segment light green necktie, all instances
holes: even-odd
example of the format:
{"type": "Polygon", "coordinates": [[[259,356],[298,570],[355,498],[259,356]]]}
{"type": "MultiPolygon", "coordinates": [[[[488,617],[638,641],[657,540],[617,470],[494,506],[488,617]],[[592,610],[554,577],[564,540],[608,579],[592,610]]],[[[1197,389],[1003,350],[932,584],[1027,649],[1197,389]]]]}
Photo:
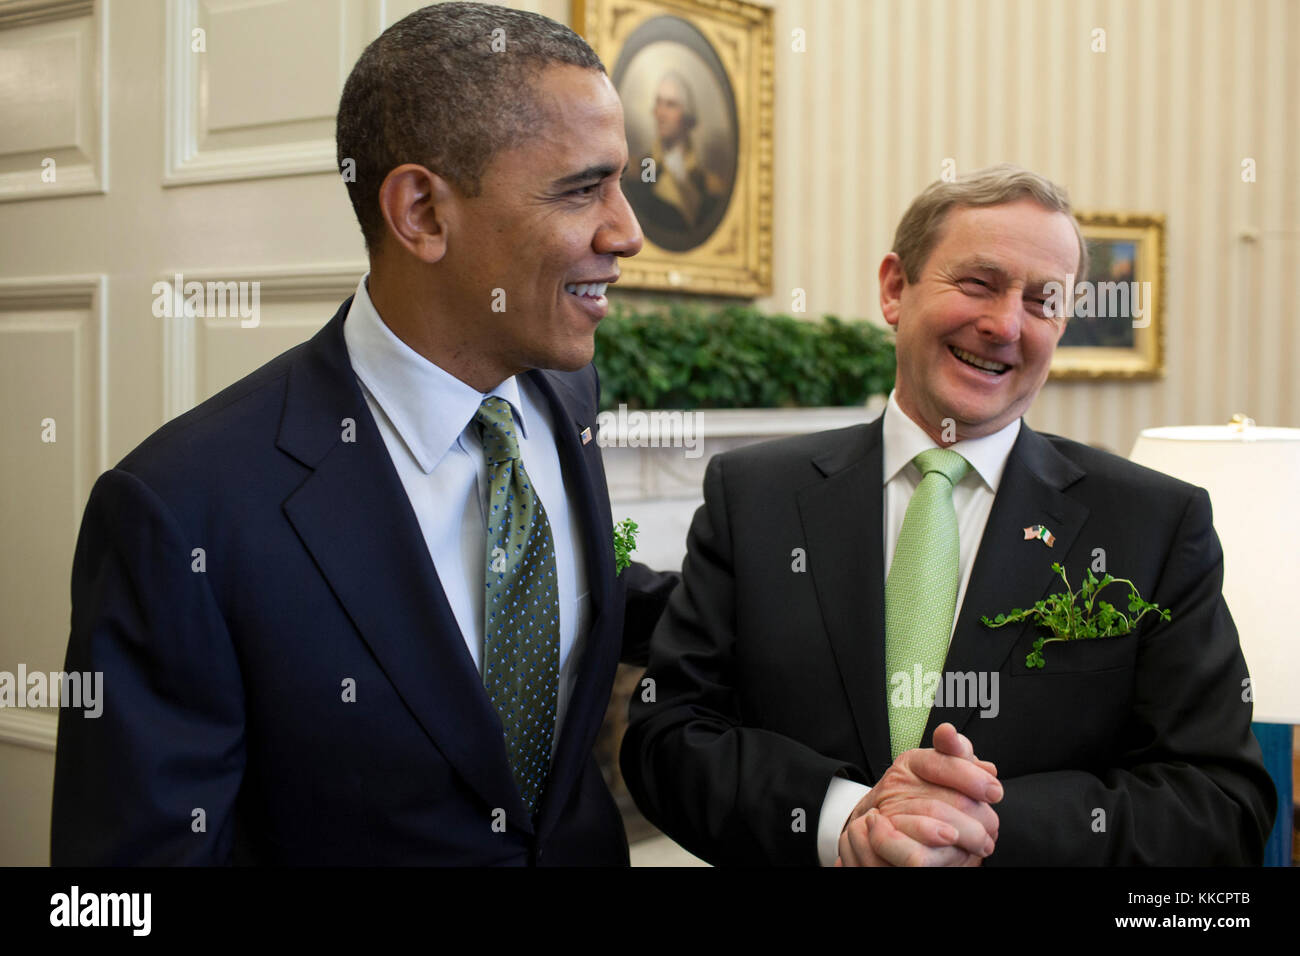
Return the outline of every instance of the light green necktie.
{"type": "Polygon", "coordinates": [[[548,776],[556,715],[559,669],[559,608],[553,540],[547,516],[522,463],[510,404],[497,396],[484,399],[474,419],[480,426],[489,484],[485,586],[484,683],[490,699],[502,721],[508,758],[513,776],[526,805],[535,813],[548,776]]]}
{"type": "Polygon", "coordinates": [[[958,523],[952,499],[953,490],[972,466],[959,454],[950,450],[935,448],[919,454],[912,460],[923,476],[907,507],[885,589],[886,645],[886,673],[892,757],[919,745],[931,709],[917,700],[913,680],[915,665],[919,663],[923,675],[941,673],[946,656],[954,619],[960,571],[958,523]],[[894,701],[895,678],[900,673],[910,689],[908,706],[897,706],[894,701]]]}

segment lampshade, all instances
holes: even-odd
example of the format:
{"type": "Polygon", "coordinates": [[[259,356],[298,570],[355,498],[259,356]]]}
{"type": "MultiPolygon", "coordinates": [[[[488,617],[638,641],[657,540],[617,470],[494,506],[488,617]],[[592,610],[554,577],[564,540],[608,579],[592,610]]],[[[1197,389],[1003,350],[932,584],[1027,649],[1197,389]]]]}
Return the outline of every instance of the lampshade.
{"type": "Polygon", "coordinates": [[[1208,489],[1215,526],[1224,550],[1224,595],[1237,628],[1252,681],[1255,722],[1300,724],[1300,620],[1294,611],[1300,592],[1300,429],[1248,426],[1155,427],[1142,432],[1131,453],[1131,460],[1208,489]]]}

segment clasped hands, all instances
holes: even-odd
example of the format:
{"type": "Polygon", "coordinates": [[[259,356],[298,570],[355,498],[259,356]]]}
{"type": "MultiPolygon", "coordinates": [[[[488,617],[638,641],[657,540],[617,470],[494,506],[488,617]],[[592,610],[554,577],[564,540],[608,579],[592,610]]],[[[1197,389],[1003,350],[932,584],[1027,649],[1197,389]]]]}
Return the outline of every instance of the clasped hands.
{"type": "Polygon", "coordinates": [[[839,837],[837,866],[979,866],[994,850],[1000,821],[991,806],[1003,799],[1003,787],[997,778],[995,765],[975,757],[972,744],[948,722],[935,729],[933,749],[916,749],[903,752],[855,808],[839,837]]]}

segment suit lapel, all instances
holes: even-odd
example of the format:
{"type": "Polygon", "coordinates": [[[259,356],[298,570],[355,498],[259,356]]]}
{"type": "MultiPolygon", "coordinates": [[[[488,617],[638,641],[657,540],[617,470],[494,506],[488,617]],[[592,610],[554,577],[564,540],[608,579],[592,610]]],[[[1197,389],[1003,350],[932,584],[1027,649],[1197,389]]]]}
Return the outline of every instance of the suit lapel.
{"type": "Polygon", "coordinates": [[[527,373],[550,404],[570,507],[576,508],[581,520],[588,585],[592,600],[591,623],[586,635],[578,634],[575,643],[583,649],[542,804],[537,828],[541,839],[556,825],[574,784],[589,756],[606,709],[621,649],[622,621],[607,618],[615,587],[612,539],[612,518],[599,445],[595,440],[583,445],[579,436],[584,428],[596,429],[594,405],[574,390],[570,378],[542,370],[527,373]]]}
{"type": "MultiPolygon", "coordinates": [[[[878,779],[891,763],[885,668],[883,478],[882,417],[865,426],[844,430],[844,441],[812,461],[826,479],[799,492],[798,501],[807,543],[810,572],[871,778],[878,779]]],[[[1058,580],[1049,565],[1065,557],[1089,514],[1087,508],[1063,492],[1084,474],[1040,435],[1023,424],[1009,457],[978,551],[944,671],[998,672],[1029,624],[989,630],[979,621],[982,616],[1029,605],[1046,594],[1058,580]],[[1050,550],[1039,541],[1025,541],[1023,528],[1037,524],[1048,526],[1056,538],[1050,550]]],[[[934,707],[923,739],[931,739],[934,727],[946,720],[961,730],[977,708],[974,703],[962,708],[934,707]]]]}
{"type": "Polygon", "coordinates": [[[812,460],[825,479],[802,490],[797,499],[806,540],[808,563],[828,634],[872,780],[878,778],[890,764],[890,744],[885,692],[883,542],[883,461],[882,419],[841,431],[842,440],[835,447],[812,460]]]}
{"type": "MultiPolygon", "coordinates": [[[[1053,562],[1063,563],[1090,510],[1063,491],[1085,473],[1063,456],[1044,438],[1023,424],[1010,455],[979,547],[944,668],[945,672],[998,672],[1030,623],[991,629],[981,624],[981,617],[1030,606],[1061,582],[1051,568],[1053,562]],[[1044,524],[1056,538],[1050,549],[1041,540],[1025,540],[1024,528],[1044,524]]],[[[975,701],[966,707],[933,707],[923,739],[928,741],[939,722],[950,721],[960,732],[976,710],[975,701]]]]}
{"type": "Polygon", "coordinates": [[[505,808],[511,825],[532,833],[532,823],[513,782],[502,742],[502,726],[487,696],[445,595],[407,496],[364,399],[347,356],[342,330],[351,298],[324,329],[305,345],[301,359],[291,367],[278,446],[314,471],[284,503],[284,512],[395,689],[443,756],[490,806],[505,808]],[[345,419],[355,421],[355,441],[341,440],[345,419]]]}

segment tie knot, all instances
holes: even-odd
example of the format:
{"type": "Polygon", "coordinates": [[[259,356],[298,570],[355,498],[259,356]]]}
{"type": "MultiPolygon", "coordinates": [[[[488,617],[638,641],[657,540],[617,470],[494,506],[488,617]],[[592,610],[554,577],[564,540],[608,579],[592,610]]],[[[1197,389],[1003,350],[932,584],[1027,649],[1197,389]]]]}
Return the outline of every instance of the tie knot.
{"type": "Polygon", "coordinates": [[[932,473],[942,474],[954,488],[971,468],[970,463],[959,454],[948,449],[934,448],[919,454],[912,460],[924,477],[932,473]]]}
{"type": "Polygon", "coordinates": [[[473,419],[480,427],[485,459],[488,464],[494,464],[520,457],[515,423],[509,402],[499,397],[493,396],[483,400],[473,419]]]}

